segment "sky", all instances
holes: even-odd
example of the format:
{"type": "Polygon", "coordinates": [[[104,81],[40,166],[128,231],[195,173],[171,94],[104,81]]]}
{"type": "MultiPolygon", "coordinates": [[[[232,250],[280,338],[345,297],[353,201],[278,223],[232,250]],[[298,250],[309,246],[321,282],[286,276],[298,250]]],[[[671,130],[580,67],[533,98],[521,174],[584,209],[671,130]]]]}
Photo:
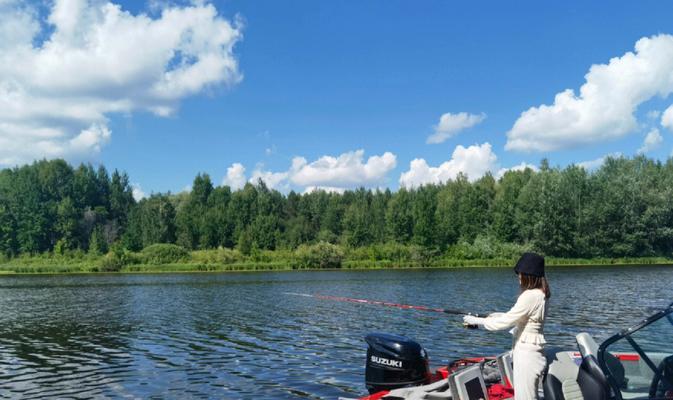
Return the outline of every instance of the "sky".
{"type": "Polygon", "coordinates": [[[445,181],[463,171],[472,181],[490,172],[496,177],[513,168],[537,167],[544,157],[554,166],[577,164],[594,170],[606,156],[641,154],[666,161],[673,149],[673,3],[657,1],[566,2],[404,1],[311,1],[245,0],[199,1],[0,0],[0,167],[10,167],[44,159],[63,158],[72,163],[88,162],[127,171],[138,198],[160,192],[187,190],[196,173],[208,173],[216,185],[226,184],[236,188],[259,178],[280,191],[342,190],[358,187],[395,189],[445,181]]]}

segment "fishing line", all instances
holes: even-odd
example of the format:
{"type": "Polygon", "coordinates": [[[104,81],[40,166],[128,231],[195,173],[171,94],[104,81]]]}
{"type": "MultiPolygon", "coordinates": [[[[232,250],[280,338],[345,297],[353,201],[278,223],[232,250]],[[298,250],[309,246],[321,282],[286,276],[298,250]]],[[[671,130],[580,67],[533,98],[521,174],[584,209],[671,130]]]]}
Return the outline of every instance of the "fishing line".
{"type": "Polygon", "coordinates": [[[375,300],[364,299],[336,296],[313,294],[289,292],[286,292],[282,294],[326,300],[363,304],[367,304],[383,306],[401,309],[408,309],[429,312],[442,313],[454,315],[472,315],[476,317],[480,317],[480,314],[472,314],[461,310],[448,308],[439,308],[416,305],[412,305],[395,303],[375,300]]]}

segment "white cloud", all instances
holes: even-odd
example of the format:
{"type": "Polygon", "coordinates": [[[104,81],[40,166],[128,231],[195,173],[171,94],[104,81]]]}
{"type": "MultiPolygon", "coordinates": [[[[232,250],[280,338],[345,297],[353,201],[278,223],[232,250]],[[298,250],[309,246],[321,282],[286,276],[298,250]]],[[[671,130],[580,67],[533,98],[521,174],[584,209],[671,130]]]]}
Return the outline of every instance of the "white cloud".
{"type": "Polygon", "coordinates": [[[249,182],[255,184],[261,179],[269,188],[273,189],[282,190],[287,189],[287,184],[288,172],[277,172],[265,171],[260,167],[254,170],[249,182]]]}
{"type": "Polygon", "coordinates": [[[197,2],[190,6],[165,6],[156,18],[143,14],[133,15],[112,2],[96,0],[54,0],[45,20],[38,11],[18,0],[0,0],[0,164],[17,164],[43,157],[85,157],[98,152],[111,139],[107,121],[110,114],[148,111],[163,117],[174,113],[181,99],[212,87],[235,84],[242,78],[232,48],[241,38],[241,24],[221,18],[213,5],[197,2]]]}
{"type": "Polygon", "coordinates": [[[642,147],[638,151],[639,154],[647,153],[659,147],[663,142],[663,138],[658,129],[654,127],[646,136],[643,143],[642,147]]]}
{"type": "Polygon", "coordinates": [[[107,126],[98,124],[93,124],[87,129],[83,130],[80,134],[69,140],[70,148],[75,152],[80,154],[89,151],[100,152],[102,145],[107,144],[111,137],[111,133],[107,126]]]}
{"type": "Polygon", "coordinates": [[[571,88],[558,93],[552,105],[541,105],[530,109],[522,113],[508,133],[507,150],[526,151],[550,151],[606,141],[624,136],[638,128],[634,113],[639,105],[657,95],[667,97],[673,90],[673,35],[660,35],[639,39],[635,45],[635,52],[628,52],[621,57],[612,58],[608,64],[593,65],[585,76],[586,81],[581,87],[577,96],[571,88]]]}
{"type": "Polygon", "coordinates": [[[583,168],[588,171],[596,169],[603,165],[605,161],[606,157],[604,155],[603,157],[597,158],[598,159],[584,161],[577,164],[579,167],[583,168]]]}
{"type": "Polygon", "coordinates": [[[401,174],[399,181],[401,186],[408,187],[417,187],[426,184],[438,184],[456,178],[459,173],[465,173],[472,182],[489,172],[493,172],[498,170],[497,157],[493,151],[491,144],[487,142],[481,145],[473,145],[466,148],[459,144],[453,152],[451,159],[436,167],[430,167],[424,159],[418,158],[411,161],[409,170],[401,174]]]}
{"type": "Polygon", "coordinates": [[[39,31],[40,27],[37,17],[37,11],[28,7],[24,6],[17,0],[2,0],[0,3],[0,13],[2,16],[0,19],[0,51],[4,51],[9,48],[11,48],[14,44],[25,47],[30,46],[30,39],[39,31]]]}
{"type": "Polygon", "coordinates": [[[385,179],[387,173],[396,167],[397,162],[394,154],[387,152],[380,156],[371,156],[364,163],[364,149],[344,153],[337,157],[329,156],[323,156],[309,164],[304,157],[294,157],[290,171],[290,179],[292,183],[301,186],[354,187],[352,186],[370,185],[381,182],[385,179]]]}
{"type": "Polygon", "coordinates": [[[534,165],[523,162],[515,166],[508,168],[500,168],[496,174],[496,178],[501,178],[506,172],[511,171],[523,171],[527,169],[530,169],[534,171],[538,171],[538,167],[534,165]]]}
{"type": "Polygon", "coordinates": [[[139,201],[147,197],[146,193],[142,190],[141,185],[137,183],[134,183],[131,185],[132,189],[132,195],[135,200],[135,201],[139,201]]]}
{"type": "Polygon", "coordinates": [[[461,112],[456,114],[446,113],[441,116],[438,124],[434,127],[435,132],[427,138],[427,143],[432,144],[436,144],[441,143],[463,130],[474,126],[482,122],[486,118],[486,114],[469,114],[465,112],[461,112]]]}
{"type": "MultiPolygon", "coordinates": [[[[248,182],[255,183],[260,179],[264,181],[268,187],[281,190],[289,190],[290,186],[302,188],[306,191],[319,190],[334,192],[342,192],[347,189],[359,186],[366,186],[370,187],[385,182],[388,173],[396,167],[396,156],[389,152],[369,157],[365,162],[363,149],[342,154],[337,157],[329,156],[323,156],[310,163],[303,157],[294,157],[291,165],[287,171],[275,172],[265,170],[263,165],[258,165],[253,172],[248,182]]],[[[235,187],[242,187],[245,182],[245,168],[240,164],[236,163],[229,168],[224,183],[234,187],[230,182],[234,181],[241,183],[235,187]]]]}
{"type": "Polygon", "coordinates": [[[591,171],[600,168],[604,163],[607,158],[615,158],[623,156],[620,152],[616,152],[601,157],[593,160],[590,160],[577,163],[576,165],[588,171],[591,171]]]}
{"type": "Polygon", "coordinates": [[[232,190],[236,190],[241,188],[245,185],[246,181],[245,168],[242,164],[238,163],[233,163],[227,170],[227,174],[223,180],[223,184],[230,186],[232,190]]]}
{"type": "Polygon", "coordinates": [[[666,128],[672,131],[673,131],[673,105],[669,107],[668,107],[663,114],[661,120],[661,125],[666,128]]]}

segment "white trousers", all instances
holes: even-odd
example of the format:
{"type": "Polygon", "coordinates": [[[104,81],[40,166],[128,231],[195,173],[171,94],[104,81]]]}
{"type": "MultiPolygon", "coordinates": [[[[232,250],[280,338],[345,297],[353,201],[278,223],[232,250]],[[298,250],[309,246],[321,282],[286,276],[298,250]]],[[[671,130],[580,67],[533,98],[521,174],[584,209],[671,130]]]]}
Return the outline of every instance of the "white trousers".
{"type": "Polygon", "coordinates": [[[513,352],[513,384],[515,400],[538,400],[538,387],[543,374],[546,368],[546,359],[544,355],[542,346],[528,343],[517,343],[513,352]]]}

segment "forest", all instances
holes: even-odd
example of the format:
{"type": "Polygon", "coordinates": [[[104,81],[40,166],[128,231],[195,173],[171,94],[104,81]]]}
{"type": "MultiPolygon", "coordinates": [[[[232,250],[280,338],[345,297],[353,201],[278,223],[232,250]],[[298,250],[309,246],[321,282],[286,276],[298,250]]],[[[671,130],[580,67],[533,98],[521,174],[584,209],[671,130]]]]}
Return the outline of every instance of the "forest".
{"type": "Polygon", "coordinates": [[[0,253],[5,261],[27,256],[54,255],[80,257],[84,254],[102,256],[112,252],[118,259],[163,244],[204,257],[205,251],[217,249],[222,258],[257,260],[275,253],[300,257],[304,253],[325,251],[338,259],[335,263],[307,260],[325,266],[338,265],[343,258],[395,259],[399,261],[430,258],[463,259],[513,258],[522,251],[533,250],[558,258],[671,257],[673,249],[673,159],[663,162],[639,156],[632,158],[607,158],[602,166],[591,172],[573,164],[564,168],[552,167],[544,159],[537,170],[508,171],[498,179],[488,175],[473,181],[462,175],[445,183],[395,191],[359,189],[338,193],[319,191],[285,194],[269,188],[261,181],[233,191],[227,186],[215,186],[208,174],[197,174],[190,192],[154,194],[139,201],[134,200],[127,173],[88,164],[72,166],[63,160],[44,160],[0,171],[0,253]]]}

